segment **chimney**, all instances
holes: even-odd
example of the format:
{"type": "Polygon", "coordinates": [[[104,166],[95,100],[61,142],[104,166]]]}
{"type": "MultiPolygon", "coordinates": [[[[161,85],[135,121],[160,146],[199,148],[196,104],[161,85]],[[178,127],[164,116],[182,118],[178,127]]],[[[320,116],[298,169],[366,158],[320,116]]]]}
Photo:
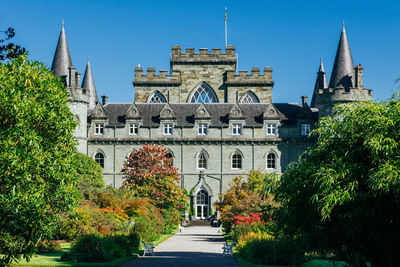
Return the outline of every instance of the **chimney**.
{"type": "Polygon", "coordinates": [[[102,104],[103,106],[107,104],[107,102],[108,96],[104,95],[100,97],[102,98],[102,104]]]}
{"type": "Polygon", "coordinates": [[[363,70],[364,70],[362,66],[360,65],[362,64],[357,64],[357,66],[355,68],[355,87],[360,88],[362,89],[363,87],[363,70]]]}
{"type": "Polygon", "coordinates": [[[306,105],[308,101],[308,96],[301,96],[302,102],[302,106],[306,105]]]}

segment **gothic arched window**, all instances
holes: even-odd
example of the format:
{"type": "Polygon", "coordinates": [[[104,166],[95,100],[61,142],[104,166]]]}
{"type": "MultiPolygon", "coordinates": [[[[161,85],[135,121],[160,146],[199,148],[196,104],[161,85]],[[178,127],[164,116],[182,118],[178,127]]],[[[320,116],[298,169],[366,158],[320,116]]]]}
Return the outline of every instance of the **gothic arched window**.
{"type": "Polygon", "coordinates": [[[204,152],[202,152],[198,155],[197,162],[197,168],[200,169],[207,169],[207,157],[204,152]]]}
{"type": "Polygon", "coordinates": [[[148,103],[166,103],[166,100],[164,96],[158,91],[157,91],[149,98],[148,103]]]}
{"type": "Polygon", "coordinates": [[[276,169],[276,155],[272,152],[267,155],[267,169],[276,169]]]}
{"type": "Polygon", "coordinates": [[[218,101],[217,97],[215,93],[211,87],[204,83],[202,83],[196,90],[193,94],[189,102],[194,103],[217,103],[218,101]]]}
{"type": "Polygon", "coordinates": [[[235,152],[232,156],[232,169],[242,169],[242,156],[239,152],[235,152]]]}
{"type": "Polygon", "coordinates": [[[173,164],[173,155],[169,152],[164,156],[168,159],[172,159],[171,160],[169,165],[172,166],[173,164]]]}
{"type": "Polygon", "coordinates": [[[207,205],[209,201],[208,194],[206,190],[203,189],[198,192],[196,198],[197,196],[197,204],[200,204],[207,205]]]}
{"type": "Polygon", "coordinates": [[[241,103],[259,103],[259,101],[257,97],[253,92],[249,91],[242,97],[241,103]]]}
{"type": "Polygon", "coordinates": [[[97,163],[103,168],[104,168],[104,154],[100,152],[98,152],[95,154],[95,158],[94,158],[97,163]]]}

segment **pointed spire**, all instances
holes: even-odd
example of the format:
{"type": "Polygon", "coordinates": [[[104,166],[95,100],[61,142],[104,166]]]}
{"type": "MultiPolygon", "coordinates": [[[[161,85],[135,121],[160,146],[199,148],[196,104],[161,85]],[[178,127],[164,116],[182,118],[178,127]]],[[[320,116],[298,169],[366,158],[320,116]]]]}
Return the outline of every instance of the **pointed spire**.
{"type": "Polygon", "coordinates": [[[82,85],[81,87],[89,91],[90,98],[89,99],[89,109],[93,109],[96,105],[98,102],[99,104],[97,92],[94,81],[93,74],[91,68],[90,62],[88,56],[88,59],[85,71],[83,80],[82,85]]]}
{"type": "Polygon", "coordinates": [[[315,104],[318,93],[319,95],[319,90],[322,89],[328,88],[328,84],[323,63],[322,57],[321,56],[319,69],[317,73],[317,78],[315,84],[312,98],[311,102],[310,107],[315,107],[315,104]]]}
{"type": "Polygon", "coordinates": [[[338,46],[329,86],[331,88],[335,88],[337,87],[344,88],[349,91],[349,88],[354,86],[354,65],[349,45],[345,28],[343,21],[343,26],[338,46]]]}
{"type": "Polygon", "coordinates": [[[68,68],[72,66],[72,63],[66,36],[64,26],[64,21],[62,21],[62,26],[58,41],[58,42],[54,56],[51,69],[53,72],[55,76],[62,76],[67,75],[67,82],[68,80],[69,71],[68,68]]]}

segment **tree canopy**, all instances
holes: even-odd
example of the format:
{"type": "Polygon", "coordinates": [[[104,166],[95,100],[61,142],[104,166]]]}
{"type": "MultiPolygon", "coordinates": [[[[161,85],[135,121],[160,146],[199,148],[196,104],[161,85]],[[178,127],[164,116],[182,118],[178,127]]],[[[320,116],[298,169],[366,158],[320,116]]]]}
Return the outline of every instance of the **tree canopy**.
{"type": "Polygon", "coordinates": [[[75,152],[75,142],[72,135],[75,125],[74,119],[67,104],[68,100],[68,93],[62,83],[41,63],[29,61],[25,55],[0,64],[0,256],[0,264],[8,263],[23,256],[29,259],[39,241],[50,237],[54,228],[58,213],[67,211],[74,206],[77,194],[74,168],[71,162],[71,157],[75,152]]]}
{"type": "Polygon", "coordinates": [[[290,165],[282,177],[277,199],[283,204],[283,216],[281,217],[285,233],[303,241],[309,251],[332,252],[347,259],[353,265],[364,266],[368,262],[375,266],[400,266],[400,258],[395,244],[400,238],[400,120],[400,102],[397,96],[385,102],[364,102],[342,105],[335,108],[333,117],[327,117],[320,120],[318,129],[314,133],[319,137],[316,146],[304,153],[299,161],[290,165]]]}
{"type": "Polygon", "coordinates": [[[22,47],[12,42],[8,42],[7,44],[2,44],[5,43],[15,37],[15,31],[13,28],[9,27],[8,29],[4,31],[0,31],[3,35],[3,37],[0,37],[0,61],[2,61],[6,59],[11,59],[19,56],[25,54],[26,50],[22,47]]]}

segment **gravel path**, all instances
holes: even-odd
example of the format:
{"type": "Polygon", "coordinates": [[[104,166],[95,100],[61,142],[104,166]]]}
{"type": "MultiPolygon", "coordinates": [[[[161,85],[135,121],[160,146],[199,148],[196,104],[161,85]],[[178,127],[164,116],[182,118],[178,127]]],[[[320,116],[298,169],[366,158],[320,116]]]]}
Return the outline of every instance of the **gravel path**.
{"type": "Polygon", "coordinates": [[[207,226],[194,226],[185,228],[182,232],[176,234],[165,241],[156,247],[154,256],[144,256],[121,265],[124,267],[131,266],[238,266],[238,265],[232,256],[222,256],[222,247],[225,241],[221,233],[218,233],[218,228],[207,226]]]}

